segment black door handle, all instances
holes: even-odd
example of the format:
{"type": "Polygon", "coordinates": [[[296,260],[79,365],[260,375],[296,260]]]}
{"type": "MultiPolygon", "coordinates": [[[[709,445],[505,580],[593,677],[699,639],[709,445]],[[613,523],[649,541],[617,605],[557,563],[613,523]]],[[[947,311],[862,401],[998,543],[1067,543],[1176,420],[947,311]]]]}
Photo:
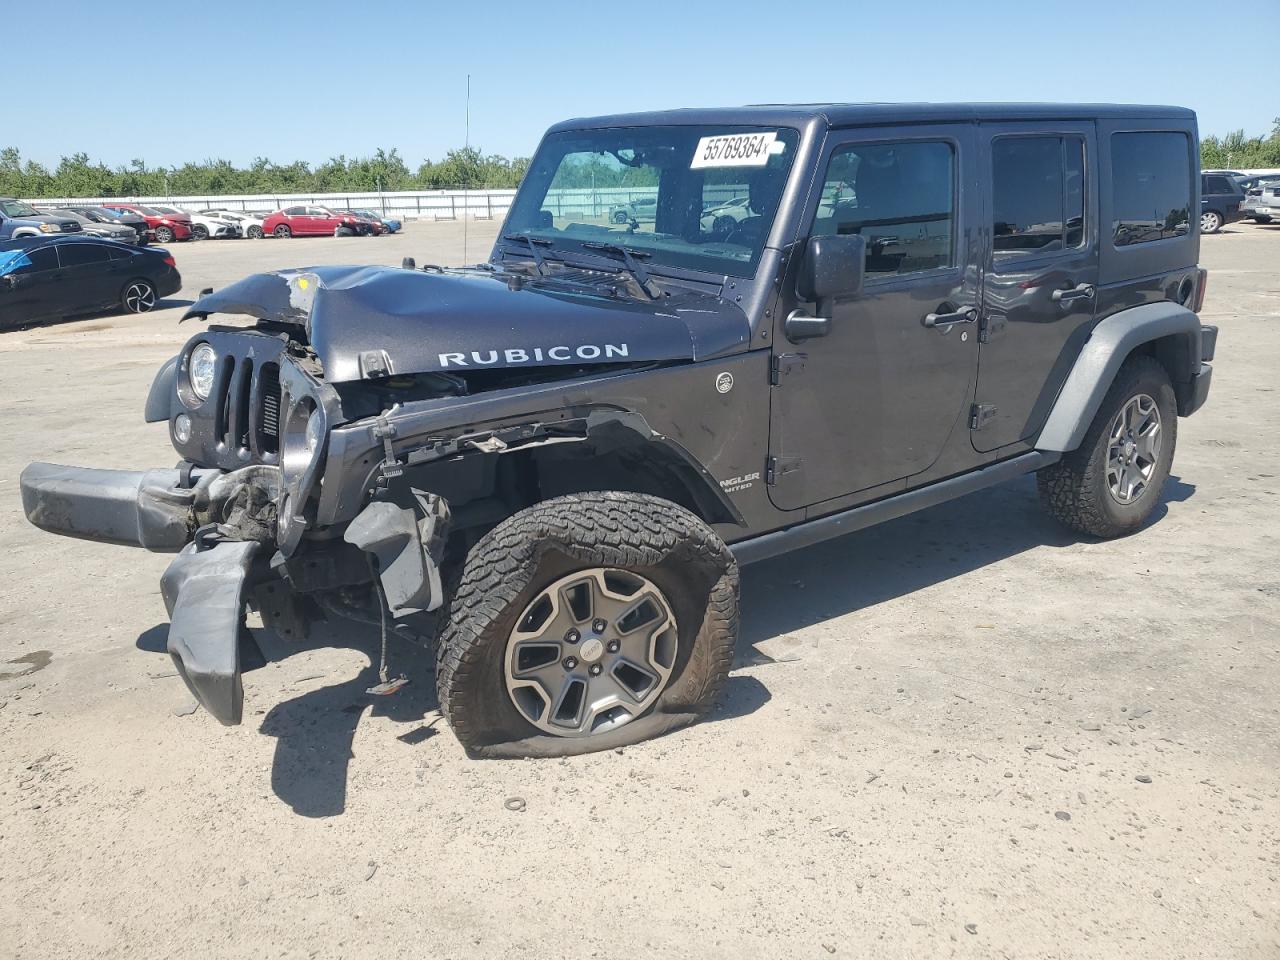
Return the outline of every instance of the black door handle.
{"type": "Polygon", "coordinates": [[[1076,287],[1064,290],[1055,290],[1051,295],[1052,302],[1067,302],[1082,299],[1092,299],[1095,294],[1095,287],[1087,283],[1080,283],[1076,287]]]}
{"type": "Polygon", "coordinates": [[[952,312],[934,313],[929,313],[922,320],[923,325],[928,328],[944,328],[955,324],[976,322],[979,313],[975,308],[969,307],[952,312]]]}

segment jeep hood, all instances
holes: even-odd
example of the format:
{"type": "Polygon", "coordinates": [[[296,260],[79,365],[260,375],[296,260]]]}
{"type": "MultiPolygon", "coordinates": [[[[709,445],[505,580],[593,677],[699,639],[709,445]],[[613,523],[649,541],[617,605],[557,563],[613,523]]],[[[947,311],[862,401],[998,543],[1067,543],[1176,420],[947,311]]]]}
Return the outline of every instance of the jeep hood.
{"type": "Polygon", "coordinates": [[[654,301],[628,300],[582,288],[533,280],[513,286],[503,277],[475,269],[437,273],[385,267],[326,266],[254,275],[198,299],[182,318],[220,313],[243,314],[267,321],[303,325],[330,383],[377,377],[443,371],[463,373],[483,369],[712,359],[746,350],[751,335],[747,318],[738,306],[710,294],[685,290],[654,301]]]}

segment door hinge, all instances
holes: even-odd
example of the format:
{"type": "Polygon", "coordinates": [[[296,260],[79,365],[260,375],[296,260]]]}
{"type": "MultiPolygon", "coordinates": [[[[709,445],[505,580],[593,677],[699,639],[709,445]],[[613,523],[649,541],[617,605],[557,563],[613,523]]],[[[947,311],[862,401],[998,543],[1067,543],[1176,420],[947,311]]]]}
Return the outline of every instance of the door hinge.
{"type": "Polygon", "coordinates": [[[970,426],[972,430],[980,430],[987,424],[996,417],[998,410],[997,405],[985,404],[975,404],[971,406],[970,426]]]}
{"type": "Polygon", "coordinates": [[[985,314],[980,318],[979,333],[979,343],[985,343],[990,342],[993,336],[1003,331],[1007,323],[1006,317],[993,317],[985,314]]]}
{"type": "Polygon", "coordinates": [[[769,456],[766,465],[766,485],[775,485],[780,478],[802,469],[802,459],[797,457],[783,457],[769,456]]]}
{"type": "Polygon", "coordinates": [[[781,353],[773,355],[771,371],[771,385],[779,385],[784,377],[803,371],[808,356],[803,353],[781,353]]]}

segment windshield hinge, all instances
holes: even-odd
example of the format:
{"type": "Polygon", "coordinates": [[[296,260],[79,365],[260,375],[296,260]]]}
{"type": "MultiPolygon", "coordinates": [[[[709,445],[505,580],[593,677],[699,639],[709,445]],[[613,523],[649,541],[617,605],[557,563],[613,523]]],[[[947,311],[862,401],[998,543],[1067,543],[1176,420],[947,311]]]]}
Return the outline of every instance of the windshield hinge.
{"type": "Polygon", "coordinates": [[[975,404],[971,406],[970,423],[971,430],[980,430],[997,416],[998,410],[997,405],[987,404],[975,404]]]}
{"type": "Polygon", "coordinates": [[[771,374],[771,385],[778,385],[782,382],[783,378],[791,374],[801,372],[804,368],[808,356],[803,353],[781,353],[773,355],[771,374]]]}
{"type": "Polygon", "coordinates": [[[767,460],[766,467],[766,485],[775,485],[779,479],[787,475],[802,470],[803,460],[797,457],[780,457],[770,455],[767,460]]]}

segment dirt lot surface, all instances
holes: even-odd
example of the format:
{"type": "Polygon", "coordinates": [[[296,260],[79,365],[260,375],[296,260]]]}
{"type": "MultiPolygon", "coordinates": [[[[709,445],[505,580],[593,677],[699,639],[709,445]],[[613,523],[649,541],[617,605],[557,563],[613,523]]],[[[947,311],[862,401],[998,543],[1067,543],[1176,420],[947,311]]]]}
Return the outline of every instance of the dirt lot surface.
{"type": "MultiPolygon", "coordinates": [[[[156,584],[168,557],[43,535],[23,520],[16,478],[29,459],[136,469],[174,462],[163,427],[140,422],[152,374],[194,330],[176,304],[145,317],[103,317],[0,334],[0,916],[0,957],[247,957],[1053,957],[1251,958],[1280,956],[1280,374],[1280,228],[1240,224],[1202,243],[1211,278],[1205,320],[1221,325],[1214,387],[1205,411],[1180,423],[1174,475],[1151,525],[1121,542],[1093,543],[1062,533],[1040,510],[1030,478],[747,570],[737,666],[712,720],[657,742],[573,760],[468,761],[437,712],[427,659],[394,646],[395,664],[416,678],[398,697],[373,699],[375,637],[353,629],[332,630],[304,649],[263,641],[271,662],[246,676],[245,725],[226,730],[193,705],[164,652],[166,616],[156,584]]],[[[399,237],[174,244],[186,285],[181,300],[256,270],[324,262],[462,262],[460,224],[418,224],[399,237]]],[[[497,226],[471,224],[469,258],[482,258],[497,226]]]]}

